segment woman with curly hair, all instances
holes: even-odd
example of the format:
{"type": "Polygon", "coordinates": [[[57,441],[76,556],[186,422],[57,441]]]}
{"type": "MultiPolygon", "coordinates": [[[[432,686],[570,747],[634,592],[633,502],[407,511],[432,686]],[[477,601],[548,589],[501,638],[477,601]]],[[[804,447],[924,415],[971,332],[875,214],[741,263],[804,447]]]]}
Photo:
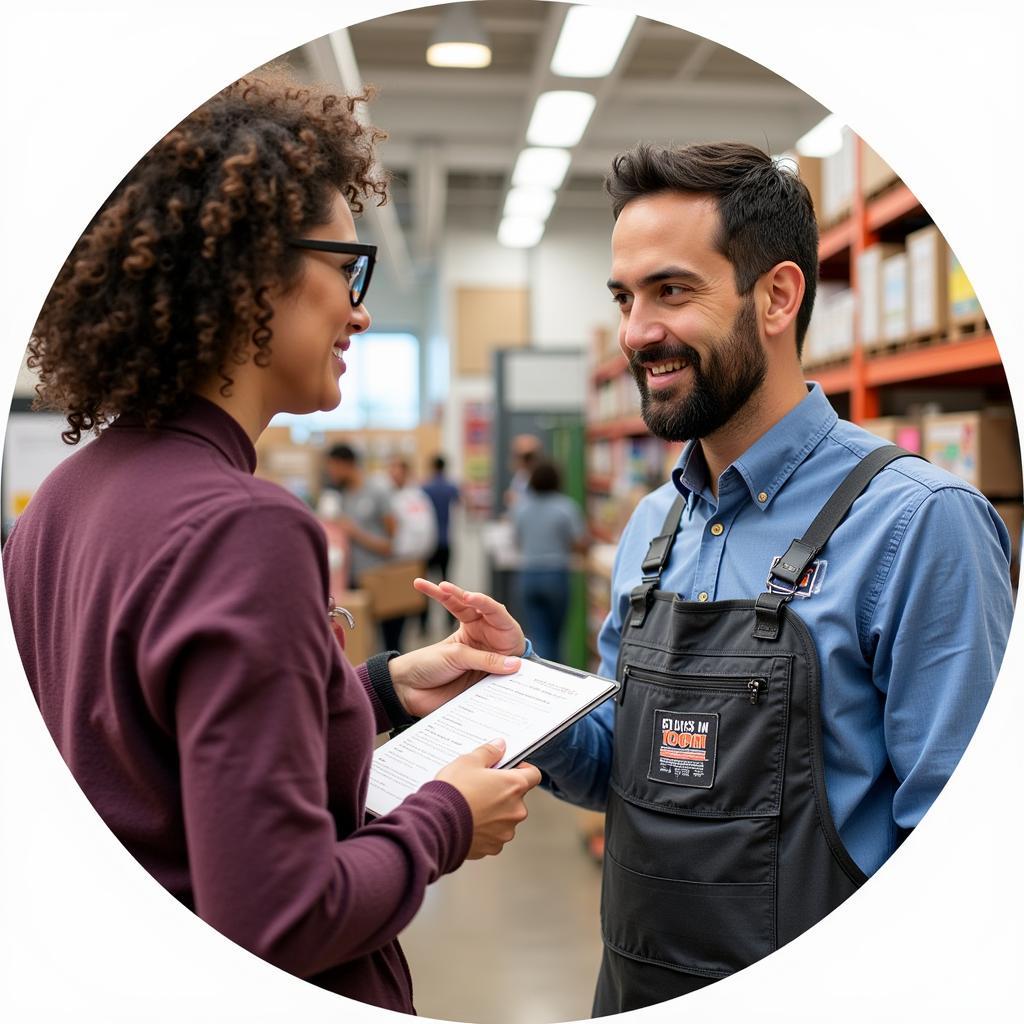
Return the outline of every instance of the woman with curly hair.
{"type": "Polygon", "coordinates": [[[29,348],[43,403],[66,413],[71,445],[91,430],[100,435],[50,475],[14,528],[3,553],[6,583],[18,647],[45,722],[78,783],[118,839],[170,893],[229,938],[287,971],[339,993],[395,1010],[414,1012],[408,971],[395,938],[421,904],[426,885],[470,858],[498,852],[525,815],[522,795],[540,779],[536,768],[496,771],[500,741],[459,758],[391,813],[367,822],[364,802],[374,735],[427,713],[489,671],[511,672],[524,648],[522,633],[499,604],[447,585],[447,601],[459,610],[460,628],[447,642],[404,655],[384,654],[353,670],[330,631],[326,540],[317,522],[296,498],[254,475],[255,441],[275,413],[334,409],[351,336],[370,326],[364,301],[375,249],[357,242],[353,214],[366,196],[384,200],[385,184],[374,172],[373,147],[381,133],[358,123],[354,100],[270,74],[243,78],[211,99],[160,140],[117,187],[74,247],[44,305],[29,348]]]}

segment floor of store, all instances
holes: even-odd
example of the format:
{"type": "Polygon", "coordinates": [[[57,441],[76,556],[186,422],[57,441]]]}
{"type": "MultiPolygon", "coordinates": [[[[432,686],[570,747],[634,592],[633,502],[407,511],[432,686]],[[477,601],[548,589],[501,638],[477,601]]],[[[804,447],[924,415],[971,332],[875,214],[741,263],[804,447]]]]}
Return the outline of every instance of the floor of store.
{"type": "MultiPolygon", "coordinates": [[[[535,789],[527,798],[530,815],[501,855],[469,863],[430,887],[420,912],[401,938],[412,971],[416,1008],[421,1016],[483,1024],[546,1024],[589,1017],[601,948],[599,929],[600,868],[586,852],[576,810],[535,789]]],[[[486,590],[487,576],[479,530],[473,523],[456,522],[451,535],[462,542],[454,552],[451,579],[463,587],[486,590]]],[[[428,637],[409,629],[407,639],[414,646],[439,637],[442,616],[434,614],[428,637]]]]}

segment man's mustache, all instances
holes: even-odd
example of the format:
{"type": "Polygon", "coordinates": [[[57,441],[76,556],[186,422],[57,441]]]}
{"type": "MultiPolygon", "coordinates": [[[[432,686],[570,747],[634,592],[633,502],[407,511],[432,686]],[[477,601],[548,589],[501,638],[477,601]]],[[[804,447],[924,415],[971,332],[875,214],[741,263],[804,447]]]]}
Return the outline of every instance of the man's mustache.
{"type": "Polygon", "coordinates": [[[697,370],[700,366],[700,355],[688,345],[682,344],[662,344],[645,348],[640,352],[633,352],[629,358],[629,366],[634,373],[643,373],[644,367],[652,365],[657,365],[679,360],[686,360],[693,369],[697,370]]]}

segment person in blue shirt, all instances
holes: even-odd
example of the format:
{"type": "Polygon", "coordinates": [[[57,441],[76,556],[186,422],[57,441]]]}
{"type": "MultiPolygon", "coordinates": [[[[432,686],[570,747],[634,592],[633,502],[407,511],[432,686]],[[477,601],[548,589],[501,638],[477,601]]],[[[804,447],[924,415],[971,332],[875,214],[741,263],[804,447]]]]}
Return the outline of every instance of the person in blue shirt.
{"type": "MultiPolygon", "coordinates": [[[[440,580],[447,580],[451,555],[450,522],[452,507],[460,501],[460,493],[458,487],[446,476],[446,461],[443,455],[435,455],[431,461],[432,476],[422,485],[422,489],[427,495],[435,510],[437,525],[437,540],[435,548],[428,558],[427,569],[436,571],[440,580]]],[[[420,623],[422,629],[427,629],[429,605],[421,612],[420,623]]],[[[453,620],[452,616],[448,613],[449,620],[453,620]]]]}
{"type": "Polygon", "coordinates": [[[561,475],[557,464],[542,458],[533,468],[527,489],[516,502],[511,511],[519,553],[518,596],[524,625],[538,657],[558,661],[560,657],[563,631],[570,603],[570,561],[574,552],[585,552],[587,545],[586,531],[579,505],[561,490],[561,475]]]}
{"type": "Polygon", "coordinates": [[[615,216],[609,289],[621,312],[619,343],[639,387],[645,424],[660,438],[687,442],[669,481],[641,501],[621,536],[614,567],[611,610],[599,634],[600,673],[625,681],[619,701],[604,704],[533,757],[553,794],[580,806],[608,810],[602,922],[605,949],[594,1005],[595,1016],[627,1010],[689,992],[750,964],[816,922],[881,866],[931,805],[965,750],[990,694],[1005,649],[1012,613],[1007,530],[982,493],[919,458],[895,457],[883,440],[838,417],[818,385],[805,382],[799,356],[814,300],[818,239],[811,199],[798,178],[755,147],[726,143],[682,148],[637,147],[615,159],[607,184],[615,216]],[[854,471],[863,474],[850,495],[828,500],[854,471]]]}

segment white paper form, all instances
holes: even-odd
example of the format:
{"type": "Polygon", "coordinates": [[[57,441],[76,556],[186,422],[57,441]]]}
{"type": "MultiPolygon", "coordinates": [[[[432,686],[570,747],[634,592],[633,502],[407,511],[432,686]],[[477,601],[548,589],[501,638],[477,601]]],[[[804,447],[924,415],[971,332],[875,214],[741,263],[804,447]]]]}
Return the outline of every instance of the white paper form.
{"type": "Polygon", "coordinates": [[[454,759],[493,739],[504,738],[507,750],[498,767],[512,763],[586,709],[597,704],[616,690],[615,681],[563,671],[553,666],[524,660],[520,669],[511,675],[489,675],[378,749],[373,756],[366,807],[374,814],[387,814],[454,759]]]}

